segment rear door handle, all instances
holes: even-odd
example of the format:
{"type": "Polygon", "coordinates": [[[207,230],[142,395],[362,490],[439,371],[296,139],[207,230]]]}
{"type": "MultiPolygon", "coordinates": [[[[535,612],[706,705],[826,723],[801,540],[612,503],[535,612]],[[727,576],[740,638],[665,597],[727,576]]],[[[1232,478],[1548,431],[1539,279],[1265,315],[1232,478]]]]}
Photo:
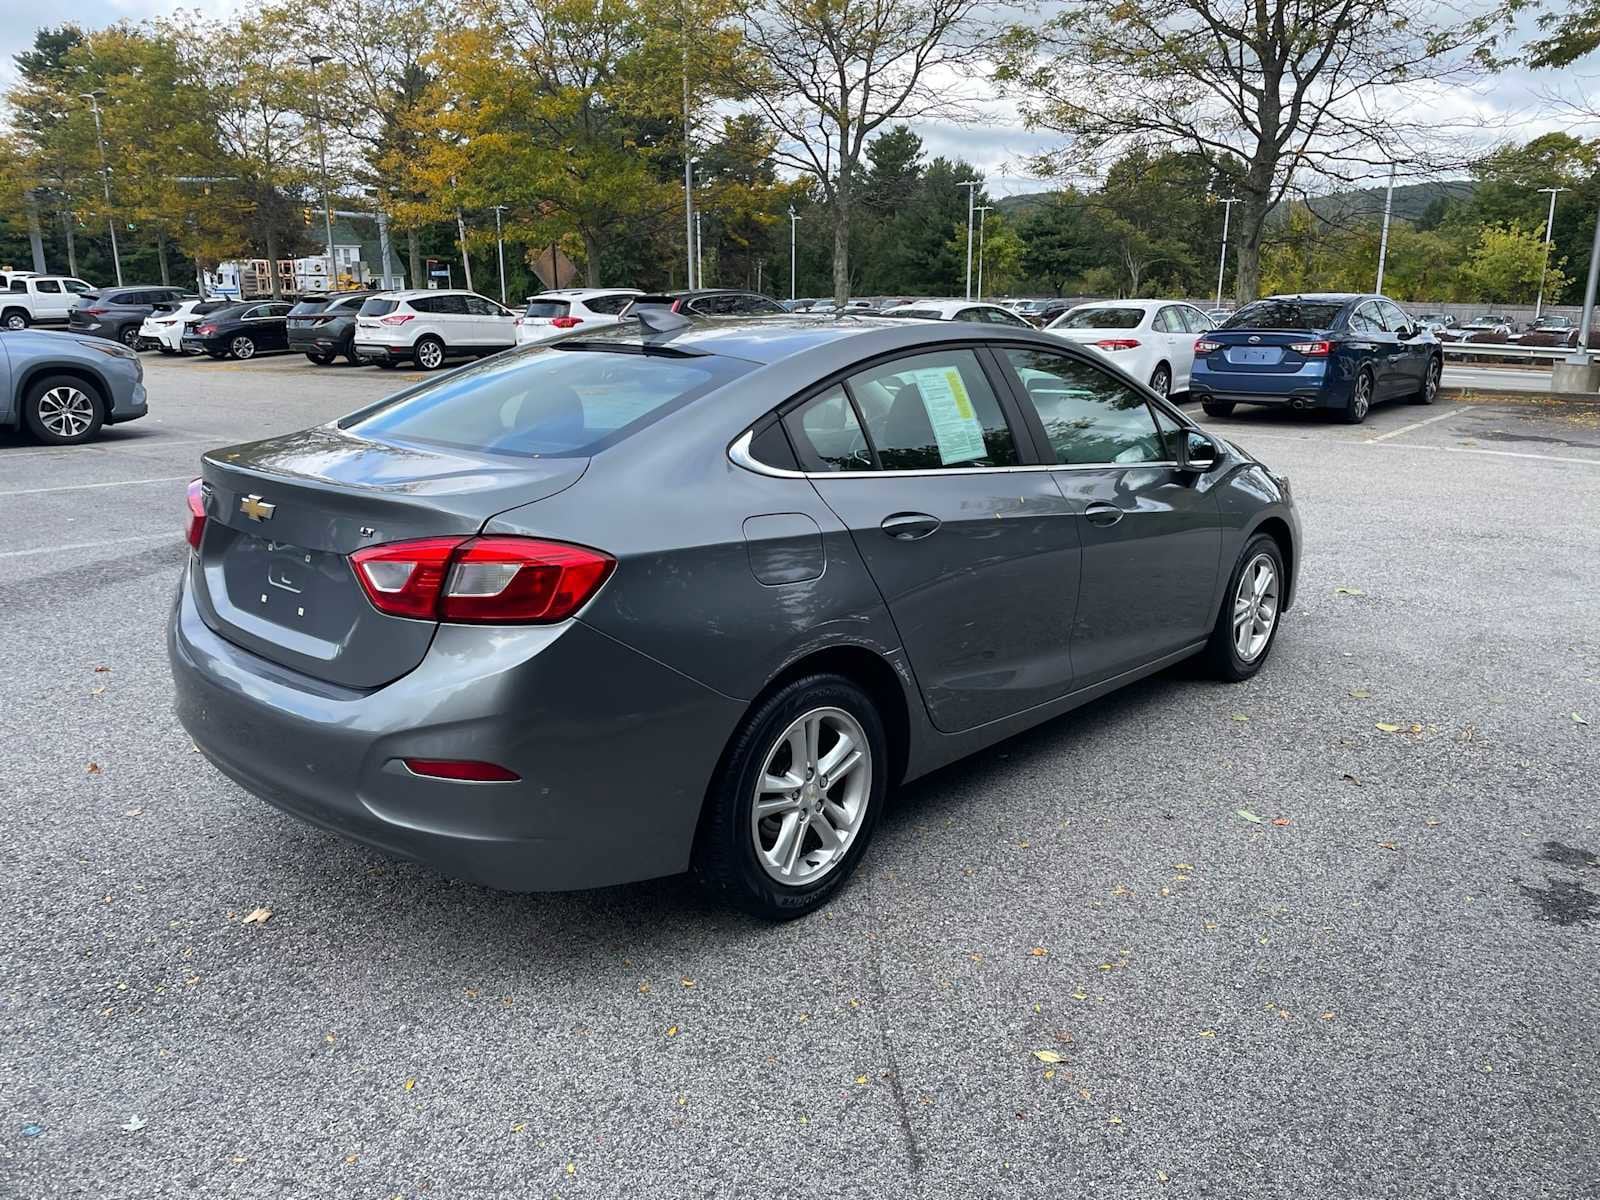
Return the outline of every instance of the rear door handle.
{"type": "Polygon", "coordinates": [[[888,536],[901,540],[915,540],[931,535],[940,528],[941,520],[929,514],[914,512],[903,512],[890,515],[882,521],[881,527],[888,536]]]}
{"type": "Polygon", "coordinates": [[[1124,510],[1115,505],[1103,502],[1095,502],[1085,506],[1085,515],[1088,521],[1099,526],[1111,526],[1120,521],[1124,515],[1124,510]]]}

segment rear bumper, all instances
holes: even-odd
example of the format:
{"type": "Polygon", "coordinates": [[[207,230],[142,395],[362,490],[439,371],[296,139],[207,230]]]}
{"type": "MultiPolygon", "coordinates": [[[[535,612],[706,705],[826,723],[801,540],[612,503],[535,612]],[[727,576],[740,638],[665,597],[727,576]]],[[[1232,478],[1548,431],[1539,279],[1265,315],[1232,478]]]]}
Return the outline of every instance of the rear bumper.
{"type": "Polygon", "coordinates": [[[1351,389],[1349,380],[1343,379],[1334,362],[1312,362],[1293,373],[1278,373],[1213,370],[1197,360],[1194,366],[1189,387],[1190,395],[1196,399],[1284,407],[1343,409],[1348,406],[1351,389]]]}
{"type": "Polygon", "coordinates": [[[408,361],[412,358],[413,352],[411,346],[402,346],[356,341],[352,343],[353,352],[359,359],[375,361],[408,361]]]}
{"type": "Polygon", "coordinates": [[[313,329],[302,330],[290,329],[287,334],[289,350],[296,352],[322,354],[343,354],[351,352],[351,338],[348,333],[343,336],[333,334],[319,333],[313,329]]]}
{"type": "Polygon", "coordinates": [[[430,865],[450,876],[509,891],[548,891],[609,885],[678,872],[687,868],[702,801],[721,751],[745,707],[574,621],[561,626],[487,629],[442,625],[424,661],[409,674],[376,691],[360,692],[321,683],[238,648],[205,626],[189,592],[187,567],[170,624],[168,643],[179,718],[207,759],[240,785],[285,812],[359,842],[430,865]],[[505,765],[523,777],[516,783],[457,783],[418,777],[397,760],[405,756],[482,759],[505,765]]]}

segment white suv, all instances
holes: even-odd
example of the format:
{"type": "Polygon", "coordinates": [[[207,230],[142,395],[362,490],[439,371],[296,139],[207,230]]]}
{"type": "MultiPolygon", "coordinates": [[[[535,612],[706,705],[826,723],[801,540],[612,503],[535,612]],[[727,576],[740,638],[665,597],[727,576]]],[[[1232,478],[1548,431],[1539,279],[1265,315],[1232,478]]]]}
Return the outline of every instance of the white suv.
{"type": "Polygon", "coordinates": [[[547,291],[528,299],[525,311],[516,321],[516,340],[519,345],[546,342],[563,336],[567,331],[580,326],[590,329],[601,328],[619,323],[623,309],[636,297],[643,294],[639,289],[560,289],[547,291]]]}
{"type": "Polygon", "coordinates": [[[357,358],[391,368],[408,359],[423,370],[438,370],[450,356],[476,356],[496,353],[516,345],[516,313],[492,300],[465,290],[415,290],[386,293],[366,300],[358,312],[352,348],[357,358]]]}

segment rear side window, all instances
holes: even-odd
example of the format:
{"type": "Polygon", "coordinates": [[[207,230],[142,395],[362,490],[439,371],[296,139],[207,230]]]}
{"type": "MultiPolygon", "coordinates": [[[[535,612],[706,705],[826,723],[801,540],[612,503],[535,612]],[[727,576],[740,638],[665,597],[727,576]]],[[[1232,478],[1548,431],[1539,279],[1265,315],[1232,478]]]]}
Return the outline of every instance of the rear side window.
{"type": "Polygon", "coordinates": [[[634,298],[626,294],[613,296],[597,297],[584,301],[585,306],[593,312],[605,315],[618,315],[634,298]]]}
{"type": "Polygon", "coordinates": [[[357,315],[376,317],[389,315],[397,310],[400,302],[392,299],[370,298],[363,302],[357,315]]]}
{"type": "Polygon", "coordinates": [[[14,293],[25,293],[27,289],[26,279],[18,278],[11,280],[9,290],[14,293]]]}
{"type": "Polygon", "coordinates": [[[500,453],[533,456],[587,455],[628,436],[670,411],[746,373],[753,365],[720,356],[677,357],[581,349],[553,350],[486,362],[456,373],[355,420],[344,427],[363,437],[432,443],[500,453]]]}
{"type": "Polygon", "coordinates": [[[1073,329],[1131,329],[1140,326],[1145,314],[1140,308],[1116,307],[1096,307],[1072,310],[1061,315],[1053,324],[1052,328],[1073,329]]]}
{"type": "Polygon", "coordinates": [[[528,318],[536,318],[549,319],[566,316],[569,312],[569,303],[565,301],[547,300],[529,300],[523,315],[528,318]]]}
{"type": "Polygon", "coordinates": [[[857,415],[843,387],[837,384],[789,414],[786,421],[791,437],[808,469],[824,471],[857,471],[874,469],[873,457],[857,415]]]}
{"type": "Polygon", "coordinates": [[[1222,324],[1223,330],[1254,328],[1272,330],[1311,331],[1330,329],[1345,306],[1341,303],[1305,301],[1291,298],[1259,300],[1246,305],[1237,311],[1222,324]]]}
{"type": "Polygon", "coordinates": [[[1028,399],[1036,411],[1058,462],[1065,464],[1133,464],[1166,460],[1167,456],[1148,405],[1140,394],[1093,364],[1046,351],[1008,349],[1005,354],[1020,377],[1028,399]]]}
{"type": "Polygon", "coordinates": [[[896,309],[883,314],[890,317],[914,319],[928,319],[937,320],[941,318],[940,310],[930,309],[896,309]]]}
{"type": "Polygon", "coordinates": [[[857,374],[848,381],[849,390],[864,420],[869,441],[882,470],[906,470],[1008,466],[1019,462],[1014,437],[975,354],[969,350],[943,350],[891,361],[857,374]]]}

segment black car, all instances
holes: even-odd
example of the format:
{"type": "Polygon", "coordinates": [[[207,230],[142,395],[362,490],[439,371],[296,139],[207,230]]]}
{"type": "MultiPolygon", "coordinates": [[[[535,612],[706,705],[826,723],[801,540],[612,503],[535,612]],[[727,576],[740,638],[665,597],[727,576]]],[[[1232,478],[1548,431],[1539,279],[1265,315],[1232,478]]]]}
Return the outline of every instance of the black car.
{"type": "Polygon", "coordinates": [[[645,305],[666,306],[673,311],[698,316],[750,316],[788,313],[787,309],[777,301],[759,293],[735,289],[694,289],[641,295],[635,298],[632,306],[645,305]]]}
{"type": "Polygon", "coordinates": [[[384,293],[373,291],[354,291],[329,295],[305,297],[289,311],[287,322],[287,345],[290,350],[304,353],[309,360],[318,365],[329,365],[342,354],[351,364],[359,362],[353,350],[356,317],[365,300],[384,293]]]}
{"type": "Polygon", "coordinates": [[[159,304],[196,298],[194,293],[179,287],[161,285],[108,288],[86,294],[68,313],[68,332],[103,337],[119,341],[131,349],[137,348],[140,326],[159,304]]]}
{"type": "Polygon", "coordinates": [[[231,357],[245,361],[260,352],[288,349],[286,321],[293,304],[279,301],[266,301],[232,305],[188,325],[181,340],[184,352],[202,352],[216,359],[231,357]]]}

